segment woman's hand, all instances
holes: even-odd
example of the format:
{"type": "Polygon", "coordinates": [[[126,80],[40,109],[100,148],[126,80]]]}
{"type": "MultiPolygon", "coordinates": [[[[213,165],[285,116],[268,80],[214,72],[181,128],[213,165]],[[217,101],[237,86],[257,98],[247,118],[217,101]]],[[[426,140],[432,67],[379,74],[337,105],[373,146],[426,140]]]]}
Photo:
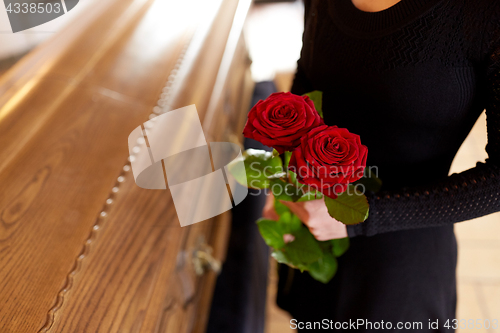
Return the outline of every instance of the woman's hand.
{"type": "MultiPolygon", "coordinates": [[[[323,199],[316,200],[301,202],[279,201],[285,205],[306,225],[317,240],[323,241],[348,237],[346,225],[336,220],[329,215],[328,211],[323,199]]],[[[278,220],[279,216],[274,209],[274,198],[271,193],[267,198],[265,206],[263,210],[263,217],[272,220],[278,220]]]]}

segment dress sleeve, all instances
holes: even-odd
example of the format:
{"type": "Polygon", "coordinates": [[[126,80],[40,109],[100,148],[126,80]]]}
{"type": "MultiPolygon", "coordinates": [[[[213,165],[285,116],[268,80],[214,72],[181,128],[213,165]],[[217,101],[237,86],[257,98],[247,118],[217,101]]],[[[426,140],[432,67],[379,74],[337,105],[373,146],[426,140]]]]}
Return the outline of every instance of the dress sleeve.
{"type": "Polygon", "coordinates": [[[311,85],[303,69],[300,58],[297,64],[297,69],[294,78],[291,90],[292,93],[298,95],[302,95],[306,93],[310,92],[314,90],[311,86],[311,85]]]}
{"type": "MultiPolygon", "coordinates": [[[[370,207],[369,218],[363,223],[347,227],[349,237],[362,235],[369,236],[392,231],[406,230],[427,227],[438,227],[479,217],[500,211],[500,32],[496,31],[499,37],[490,40],[490,44],[497,45],[491,47],[485,57],[487,61],[487,72],[485,76],[487,81],[486,106],[488,141],[486,148],[488,157],[484,163],[477,163],[476,167],[460,173],[451,175],[439,182],[423,187],[405,188],[395,191],[380,192],[375,195],[368,196],[370,207]]],[[[496,29],[500,29],[499,23],[496,29]]]]}

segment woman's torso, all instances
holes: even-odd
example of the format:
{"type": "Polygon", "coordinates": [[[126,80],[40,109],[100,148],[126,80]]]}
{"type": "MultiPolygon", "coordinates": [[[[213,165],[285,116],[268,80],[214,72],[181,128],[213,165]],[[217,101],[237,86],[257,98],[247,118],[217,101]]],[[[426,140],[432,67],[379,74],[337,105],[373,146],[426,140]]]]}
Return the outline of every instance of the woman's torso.
{"type": "Polygon", "coordinates": [[[361,136],[363,143],[369,147],[368,165],[377,167],[386,189],[415,185],[433,181],[446,176],[455,154],[485,106],[482,85],[484,81],[484,68],[480,56],[479,31],[474,31],[474,22],[464,0],[404,0],[381,12],[369,13],[358,10],[350,0],[312,1],[306,3],[308,15],[305,28],[303,49],[299,63],[307,78],[307,89],[323,91],[323,108],[327,124],[345,127],[361,136]]]}

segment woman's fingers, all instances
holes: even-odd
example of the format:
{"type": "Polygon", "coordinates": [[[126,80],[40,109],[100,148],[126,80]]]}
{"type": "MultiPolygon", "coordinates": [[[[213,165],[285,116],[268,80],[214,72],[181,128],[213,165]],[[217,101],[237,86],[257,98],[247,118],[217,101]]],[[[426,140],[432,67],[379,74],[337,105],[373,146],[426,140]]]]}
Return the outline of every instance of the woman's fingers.
{"type": "Polygon", "coordinates": [[[324,241],[332,239],[343,238],[348,236],[346,226],[340,222],[331,217],[323,200],[313,200],[309,201],[296,203],[288,201],[280,201],[285,205],[306,225],[317,240],[324,241]]]}
{"type": "MultiPolygon", "coordinates": [[[[347,230],[345,225],[330,216],[323,200],[315,200],[303,202],[280,201],[280,202],[289,208],[309,229],[315,238],[320,241],[324,241],[334,239],[347,237],[347,230]]],[[[272,220],[279,220],[279,217],[274,208],[274,197],[271,193],[267,198],[265,206],[263,210],[263,217],[272,220]]],[[[287,237],[286,242],[294,241],[289,237],[287,237]]]]}

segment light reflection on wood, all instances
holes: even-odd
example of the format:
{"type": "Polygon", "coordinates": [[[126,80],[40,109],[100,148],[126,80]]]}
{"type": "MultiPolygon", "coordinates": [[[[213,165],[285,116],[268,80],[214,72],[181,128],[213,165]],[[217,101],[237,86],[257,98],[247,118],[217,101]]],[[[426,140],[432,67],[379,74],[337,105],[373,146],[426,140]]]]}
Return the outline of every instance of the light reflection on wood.
{"type": "Polygon", "coordinates": [[[130,171],[123,170],[128,155],[127,136],[133,129],[148,119],[172,70],[177,72],[178,79],[170,101],[172,109],[195,103],[203,120],[209,103],[216,104],[213,125],[205,129],[213,140],[226,141],[240,135],[252,88],[244,41],[240,35],[220,94],[212,94],[231,29],[237,22],[233,20],[238,0],[200,0],[175,1],[151,0],[105,0],[58,36],[36,49],[0,79],[0,284],[0,332],[202,332],[206,324],[215,274],[209,273],[197,278],[188,260],[179,263],[179,256],[188,256],[200,241],[212,245],[216,259],[223,259],[228,235],[228,214],[185,228],[180,228],[168,191],[141,189],[135,185],[130,171]],[[203,19],[209,21],[207,33],[196,39],[191,36],[200,20],[178,20],[201,8],[201,2],[216,5],[211,16],[204,12],[203,19]],[[177,64],[187,42],[191,51],[179,68],[177,64]],[[190,282],[194,293],[180,287],[179,279],[190,282]]]}

